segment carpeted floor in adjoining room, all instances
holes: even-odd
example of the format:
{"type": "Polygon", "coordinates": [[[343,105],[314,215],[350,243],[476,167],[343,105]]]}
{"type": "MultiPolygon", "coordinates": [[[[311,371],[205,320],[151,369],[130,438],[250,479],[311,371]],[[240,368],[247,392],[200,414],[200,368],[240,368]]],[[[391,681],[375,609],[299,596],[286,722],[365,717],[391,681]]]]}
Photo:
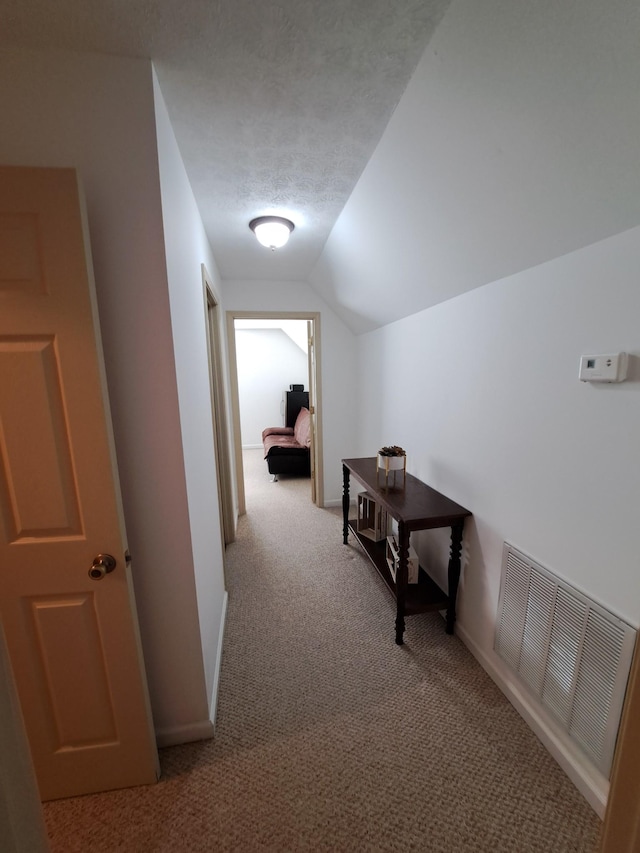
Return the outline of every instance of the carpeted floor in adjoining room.
{"type": "Polygon", "coordinates": [[[53,853],[112,851],[430,851],[437,853],[528,853],[595,853],[601,822],[569,780],[459,640],[446,634],[439,614],[410,617],[402,648],[393,642],[394,605],[385,587],[356,546],[343,546],[339,511],[318,509],[311,503],[309,480],[284,477],[272,484],[259,451],[245,451],[248,514],[240,520],[238,539],[227,549],[227,577],[230,598],[222,666],[215,740],[161,750],[162,778],[157,785],[45,804],[45,813],[53,853]]]}

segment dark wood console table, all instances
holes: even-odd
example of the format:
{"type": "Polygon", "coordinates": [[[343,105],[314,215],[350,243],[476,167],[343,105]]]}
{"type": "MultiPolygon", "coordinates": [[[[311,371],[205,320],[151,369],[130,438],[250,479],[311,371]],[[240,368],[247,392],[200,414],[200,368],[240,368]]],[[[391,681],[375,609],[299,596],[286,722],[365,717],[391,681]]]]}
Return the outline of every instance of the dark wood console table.
{"type": "Polygon", "coordinates": [[[343,459],[343,542],[347,545],[349,529],[356,538],[396,599],[397,611],[395,626],[397,644],[402,644],[405,627],[405,616],[436,610],[446,609],[446,633],[453,633],[456,615],[455,610],[461,563],[461,551],[464,520],[472,513],[408,473],[404,485],[385,485],[383,473],[376,470],[376,457],[343,459]],[[375,502],[379,504],[398,523],[398,540],[399,560],[395,581],[388,567],[385,552],[386,542],[376,542],[358,533],[357,520],[349,520],[349,500],[350,474],[360,483],[375,502]],[[420,568],[418,583],[408,584],[407,573],[410,534],[414,531],[451,526],[451,543],[448,570],[448,595],[420,568]]]}

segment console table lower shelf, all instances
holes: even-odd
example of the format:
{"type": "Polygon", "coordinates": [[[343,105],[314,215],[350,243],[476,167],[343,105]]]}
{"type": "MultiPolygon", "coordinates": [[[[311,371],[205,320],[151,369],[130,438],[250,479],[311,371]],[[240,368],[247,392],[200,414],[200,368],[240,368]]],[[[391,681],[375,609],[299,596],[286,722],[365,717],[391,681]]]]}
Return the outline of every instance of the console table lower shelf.
{"type": "MultiPolygon", "coordinates": [[[[404,599],[404,613],[408,616],[433,611],[444,611],[448,609],[449,599],[447,595],[422,568],[419,568],[418,583],[407,584],[404,599]]],[[[349,519],[349,531],[358,542],[381,577],[395,600],[397,596],[397,587],[388,565],[386,557],[385,541],[375,542],[368,538],[359,534],[356,519],[349,519]]]]}

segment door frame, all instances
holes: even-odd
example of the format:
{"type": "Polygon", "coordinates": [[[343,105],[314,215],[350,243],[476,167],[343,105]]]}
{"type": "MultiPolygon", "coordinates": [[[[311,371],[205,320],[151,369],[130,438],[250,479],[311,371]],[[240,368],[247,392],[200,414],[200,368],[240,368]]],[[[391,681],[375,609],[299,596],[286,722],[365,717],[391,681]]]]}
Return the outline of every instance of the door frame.
{"type": "Polygon", "coordinates": [[[316,399],[309,402],[314,408],[314,415],[311,420],[315,438],[312,442],[314,457],[312,468],[314,472],[315,504],[324,507],[324,485],[322,439],[321,370],[321,351],[320,312],[288,311],[246,311],[230,310],[226,313],[227,325],[227,339],[231,408],[234,452],[236,470],[238,515],[245,515],[246,507],[240,424],[240,411],[235,332],[235,319],[262,320],[302,320],[311,322],[315,349],[315,375],[309,385],[315,389],[316,399]]]}
{"type": "Polygon", "coordinates": [[[214,446],[221,529],[225,547],[235,540],[236,529],[232,490],[232,481],[229,455],[230,449],[223,368],[222,363],[220,300],[215,291],[213,281],[205,265],[201,263],[204,306],[206,322],[207,346],[214,446]]]}

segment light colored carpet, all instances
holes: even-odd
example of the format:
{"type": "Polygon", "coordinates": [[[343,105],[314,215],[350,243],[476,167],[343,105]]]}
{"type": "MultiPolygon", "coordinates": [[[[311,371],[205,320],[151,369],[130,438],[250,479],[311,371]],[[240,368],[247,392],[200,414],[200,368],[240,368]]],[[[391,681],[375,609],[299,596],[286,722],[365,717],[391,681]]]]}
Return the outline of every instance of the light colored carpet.
{"type": "Polygon", "coordinates": [[[313,507],[308,480],[284,477],[271,484],[259,451],[245,451],[248,515],[241,520],[238,539],[227,551],[227,573],[230,597],[215,740],[161,750],[163,776],[158,785],[46,804],[45,813],[54,853],[85,851],[432,851],[439,853],[498,851],[556,853],[596,851],[601,822],[526,725],[456,637],[447,636],[438,613],[408,618],[404,647],[394,644],[394,606],[388,592],[356,546],[342,546],[340,512],[313,507]]]}

